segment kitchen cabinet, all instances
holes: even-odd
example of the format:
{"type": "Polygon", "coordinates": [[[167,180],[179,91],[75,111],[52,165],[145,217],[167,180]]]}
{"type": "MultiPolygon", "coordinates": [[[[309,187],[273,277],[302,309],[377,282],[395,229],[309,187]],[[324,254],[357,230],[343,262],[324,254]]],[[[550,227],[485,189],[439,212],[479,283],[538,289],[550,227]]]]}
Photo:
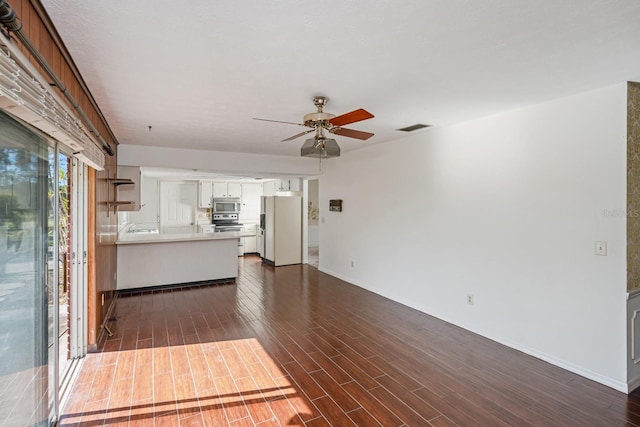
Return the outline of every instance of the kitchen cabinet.
{"type": "Polygon", "coordinates": [[[257,238],[256,234],[257,230],[257,224],[249,224],[244,227],[245,232],[254,234],[253,235],[242,238],[244,243],[243,250],[245,254],[253,253],[257,253],[257,238]]]}
{"type": "Polygon", "coordinates": [[[213,182],[213,198],[240,198],[242,194],[242,190],[241,183],[225,182],[213,182]]]}
{"type": "Polygon", "coordinates": [[[240,198],[242,195],[242,188],[240,183],[227,183],[227,187],[228,197],[236,198],[240,198]]]}
{"type": "Polygon", "coordinates": [[[206,209],[212,207],[213,190],[213,181],[205,180],[201,180],[198,184],[198,208],[206,209]]]}
{"type": "Polygon", "coordinates": [[[300,178],[289,178],[285,179],[280,179],[275,181],[275,188],[277,192],[286,192],[290,191],[293,192],[297,192],[302,191],[302,183],[300,178]]]}
{"type": "Polygon", "coordinates": [[[214,199],[215,198],[223,198],[227,197],[227,183],[223,183],[215,182],[214,181],[212,191],[214,199]]]}
{"type": "Polygon", "coordinates": [[[257,249],[256,236],[252,236],[254,237],[246,237],[242,238],[245,239],[244,244],[244,252],[245,254],[258,253],[257,249]]]}
{"type": "Polygon", "coordinates": [[[250,220],[255,221],[259,220],[260,214],[260,199],[263,189],[261,184],[253,183],[242,183],[242,205],[240,213],[240,220],[245,221],[250,220]]]}
{"type": "Polygon", "coordinates": [[[277,180],[273,180],[275,181],[267,181],[263,182],[263,194],[261,195],[268,196],[274,196],[276,193],[277,188],[279,184],[277,180]]]}
{"type": "Polygon", "coordinates": [[[299,178],[292,178],[288,180],[289,190],[287,191],[298,192],[302,191],[302,180],[299,178]]]}
{"type": "Polygon", "coordinates": [[[115,200],[119,202],[118,209],[120,211],[139,211],[141,207],[141,171],[140,167],[134,166],[117,166],[117,179],[112,181],[115,183],[119,180],[131,180],[132,183],[127,185],[116,185],[114,190],[116,194],[115,200]]]}

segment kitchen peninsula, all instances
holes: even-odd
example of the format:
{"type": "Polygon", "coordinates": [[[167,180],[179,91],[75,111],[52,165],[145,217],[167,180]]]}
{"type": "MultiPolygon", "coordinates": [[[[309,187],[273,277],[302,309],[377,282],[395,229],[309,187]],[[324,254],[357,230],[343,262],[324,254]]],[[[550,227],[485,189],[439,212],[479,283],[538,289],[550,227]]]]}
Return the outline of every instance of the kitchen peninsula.
{"type": "Polygon", "coordinates": [[[235,278],[238,273],[238,239],[247,233],[241,232],[225,232],[223,233],[160,234],[123,233],[116,242],[117,248],[117,289],[130,289],[184,283],[235,278]]]}

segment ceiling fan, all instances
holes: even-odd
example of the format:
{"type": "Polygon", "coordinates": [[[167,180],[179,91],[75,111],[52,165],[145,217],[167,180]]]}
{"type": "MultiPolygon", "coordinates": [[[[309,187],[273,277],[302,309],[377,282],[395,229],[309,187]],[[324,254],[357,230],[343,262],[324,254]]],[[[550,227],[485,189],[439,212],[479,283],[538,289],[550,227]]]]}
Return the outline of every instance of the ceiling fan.
{"type": "Polygon", "coordinates": [[[336,157],[340,155],[340,148],[335,140],[326,138],[325,131],[338,135],[362,140],[366,140],[373,136],[373,133],[344,128],[342,126],[375,117],[370,113],[363,109],[359,109],[337,116],[333,114],[323,112],[323,107],[328,103],[328,98],[321,96],[316,96],[313,101],[318,111],[312,113],[306,114],[303,119],[303,123],[298,123],[256,118],[253,119],[263,121],[298,125],[311,128],[283,140],[282,142],[290,141],[307,134],[315,132],[315,138],[306,140],[301,149],[301,155],[305,157],[317,157],[321,158],[336,157]]]}

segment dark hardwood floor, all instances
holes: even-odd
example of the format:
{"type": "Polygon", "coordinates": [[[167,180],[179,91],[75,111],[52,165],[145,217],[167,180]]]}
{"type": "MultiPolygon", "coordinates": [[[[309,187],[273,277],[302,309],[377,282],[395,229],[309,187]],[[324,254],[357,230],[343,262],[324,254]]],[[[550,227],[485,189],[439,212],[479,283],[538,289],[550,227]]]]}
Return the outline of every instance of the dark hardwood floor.
{"type": "Polygon", "coordinates": [[[88,355],[62,415],[60,425],[104,426],[351,426],[640,426],[640,395],[626,395],[346,283],[304,265],[273,268],[262,265],[257,257],[241,258],[237,284],[168,290],[118,298],[114,333],[101,352],[88,355]]]}

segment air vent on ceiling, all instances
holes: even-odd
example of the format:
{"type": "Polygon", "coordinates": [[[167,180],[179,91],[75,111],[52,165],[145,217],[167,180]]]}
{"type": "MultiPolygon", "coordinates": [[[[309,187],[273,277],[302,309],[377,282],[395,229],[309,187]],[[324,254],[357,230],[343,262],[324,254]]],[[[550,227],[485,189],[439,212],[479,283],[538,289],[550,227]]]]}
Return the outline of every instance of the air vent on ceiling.
{"type": "Polygon", "coordinates": [[[417,124],[409,126],[403,128],[397,129],[399,131],[410,132],[425,128],[432,126],[430,125],[420,124],[417,124]]]}

